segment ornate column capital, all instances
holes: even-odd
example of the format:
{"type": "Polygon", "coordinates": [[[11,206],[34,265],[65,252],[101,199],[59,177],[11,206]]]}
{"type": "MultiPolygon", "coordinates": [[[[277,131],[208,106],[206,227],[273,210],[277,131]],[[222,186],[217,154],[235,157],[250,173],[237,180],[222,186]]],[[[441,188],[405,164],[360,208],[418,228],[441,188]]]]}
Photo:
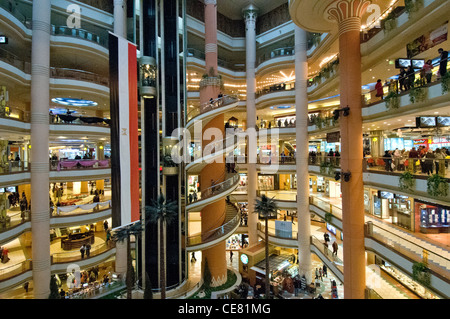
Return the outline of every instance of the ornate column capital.
{"type": "Polygon", "coordinates": [[[211,4],[213,5],[217,5],[217,1],[215,0],[204,0],[204,4],[207,5],[211,4]]]}
{"type": "Polygon", "coordinates": [[[339,34],[341,34],[350,31],[360,31],[361,19],[362,15],[365,13],[368,7],[371,3],[371,0],[335,0],[325,9],[325,17],[327,20],[336,21],[339,25],[339,34]]]}
{"type": "Polygon", "coordinates": [[[249,6],[245,7],[242,11],[245,22],[247,27],[250,25],[255,26],[258,13],[258,8],[251,4],[249,6]]]}

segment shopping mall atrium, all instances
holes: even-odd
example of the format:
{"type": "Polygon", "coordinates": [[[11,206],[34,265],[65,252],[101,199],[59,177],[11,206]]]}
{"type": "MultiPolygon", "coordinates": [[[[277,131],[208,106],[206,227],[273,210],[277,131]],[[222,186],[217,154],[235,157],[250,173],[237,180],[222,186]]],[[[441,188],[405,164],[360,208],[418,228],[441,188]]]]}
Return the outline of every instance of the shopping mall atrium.
{"type": "Polygon", "coordinates": [[[268,299],[450,299],[450,73],[448,61],[450,0],[4,0],[0,2],[0,299],[268,299]]]}

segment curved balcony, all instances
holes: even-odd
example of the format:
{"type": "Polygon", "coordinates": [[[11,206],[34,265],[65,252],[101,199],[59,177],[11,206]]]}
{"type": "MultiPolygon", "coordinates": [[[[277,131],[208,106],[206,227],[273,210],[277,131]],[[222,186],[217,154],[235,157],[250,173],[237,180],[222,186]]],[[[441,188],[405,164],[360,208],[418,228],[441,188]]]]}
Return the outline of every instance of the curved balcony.
{"type": "Polygon", "coordinates": [[[205,103],[204,103],[187,113],[186,128],[189,129],[193,127],[195,122],[202,121],[203,123],[202,125],[207,123],[209,119],[211,119],[216,116],[220,114],[224,113],[238,106],[239,99],[236,96],[226,95],[222,97],[205,103]]]}
{"type": "MultiPolygon", "coordinates": [[[[70,264],[76,263],[81,269],[92,267],[111,258],[115,253],[115,243],[111,241],[107,244],[105,243],[92,246],[90,256],[91,257],[82,259],[78,250],[71,251],[67,252],[55,253],[51,255],[51,273],[57,273],[66,272],[70,264]]],[[[32,260],[27,259],[25,260],[16,262],[9,265],[5,264],[5,267],[0,268],[0,282],[1,284],[0,293],[19,285],[27,281],[32,280],[32,260]]]]}
{"type": "MultiPolygon", "coordinates": [[[[191,175],[199,174],[204,167],[209,164],[213,162],[223,162],[223,157],[233,152],[233,151],[237,146],[237,142],[234,135],[228,135],[225,139],[215,142],[212,145],[208,144],[207,146],[209,150],[215,150],[212,152],[204,156],[201,152],[194,152],[194,156],[191,157],[191,162],[186,165],[185,170],[191,175]]],[[[206,146],[203,150],[205,153],[206,146]]]]}
{"type": "Polygon", "coordinates": [[[206,206],[227,196],[235,190],[239,184],[240,179],[240,175],[236,171],[233,173],[225,173],[225,180],[217,184],[211,186],[205,189],[200,192],[186,206],[186,211],[199,211],[206,206]]]}
{"type": "Polygon", "coordinates": [[[239,226],[240,222],[240,216],[239,209],[234,205],[228,202],[226,208],[222,216],[224,216],[224,220],[221,226],[210,230],[203,231],[199,234],[190,236],[187,239],[187,244],[186,251],[195,251],[204,249],[209,248],[225,240],[235,232],[239,226]]]}
{"type": "Polygon", "coordinates": [[[83,159],[79,160],[70,160],[54,161],[50,161],[50,182],[56,182],[65,181],[69,179],[74,179],[82,181],[86,180],[99,179],[110,178],[111,172],[111,164],[109,159],[103,160],[92,160],[88,159],[84,160],[83,159]]]}
{"type": "MultiPolygon", "coordinates": [[[[109,200],[103,202],[89,203],[78,205],[73,205],[50,207],[50,225],[55,228],[75,226],[89,224],[109,218],[111,214],[111,201],[109,200]]],[[[19,209],[19,207],[14,207],[7,211],[5,218],[0,218],[0,242],[6,242],[15,238],[25,232],[31,230],[31,215],[29,210],[27,210],[22,213],[19,209]]]]}

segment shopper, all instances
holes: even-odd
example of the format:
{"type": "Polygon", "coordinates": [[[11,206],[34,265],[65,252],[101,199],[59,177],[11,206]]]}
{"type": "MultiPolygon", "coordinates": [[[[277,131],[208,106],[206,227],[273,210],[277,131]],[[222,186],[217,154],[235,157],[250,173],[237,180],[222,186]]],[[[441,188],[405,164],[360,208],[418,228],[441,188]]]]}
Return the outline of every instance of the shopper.
{"type": "Polygon", "coordinates": [[[105,232],[107,232],[109,228],[108,221],[106,220],[105,219],[104,224],[103,222],[105,232]]]}
{"type": "Polygon", "coordinates": [[[392,156],[390,152],[391,151],[385,151],[384,157],[385,166],[385,170],[388,171],[393,171],[392,164],[392,156]]]}
{"type": "Polygon", "coordinates": [[[439,174],[440,164],[441,162],[444,165],[445,156],[442,151],[442,150],[438,148],[435,152],[435,168],[436,174],[439,174]]]}
{"type": "Polygon", "coordinates": [[[24,287],[26,293],[28,293],[29,287],[29,282],[27,281],[25,282],[23,287],[24,287]]]}
{"type": "Polygon", "coordinates": [[[91,245],[89,243],[85,246],[85,250],[86,256],[88,259],[90,256],[91,245]]]}
{"type": "Polygon", "coordinates": [[[195,252],[192,252],[191,261],[192,262],[196,262],[197,260],[195,256],[195,252]]]}
{"type": "Polygon", "coordinates": [[[319,277],[319,272],[317,267],[315,270],[315,279],[317,280],[319,277]]]}
{"type": "Polygon", "coordinates": [[[383,99],[383,87],[382,80],[380,79],[378,79],[376,84],[375,87],[376,93],[376,97],[381,97],[379,98],[383,99]]]}
{"type": "Polygon", "coordinates": [[[233,256],[233,252],[234,251],[230,250],[230,262],[232,262],[233,256]]]}
{"type": "Polygon", "coordinates": [[[85,250],[85,245],[83,244],[80,249],[81,257],[82,260],[84,258],[85,250]]]}
{"type": "Polygon", "coordinates": [[[413,88],[415,85],[415,72],[412,66],[409,66],[407,70],[407,79],[409,88],[413,88]]]}
{"type": "Polygon", "coordinates": [[[323,276],[326,277],[327,277],[327,267],[324,263],[323,268],[323,276]]]}
{"type": "Polygon", "coordinates": [[[8,257],[9,251],[7,248],[8,247],[4,247],[2,251],[2,257],[1,259],[2,263],[7,263],[9,260],[9,255],[8,257]]]}
{"type": "MultiPolygon", "coordinates": [[[[424,77],[426,81],[427,84],[431,83],[432,75],[432,68],[433,70],[432,60],[427,60],[422,69],[423,71],[424,77]]],[[[423,84],[425,84],[424,81],[423,84]]]]}
{"type": "Polygon", "coordinates": [[[406,68],[400,68],[400,72],[398,76],[399,81],[400,85],[399,89],[401,90],[399,91],[408,91],[409,89],[409,87],[407,79],[407,73],[405,69],[406,68]]]}
{"type": "Polygon", "coordinates": [[[439,74],[440,77],[442,78],[447,72],[447,71],[448,51],[444,51],[443,48],[440,48],[439,47],[438,52],[440,55],[439,74]]]}
{"type": "Polygon", "coordinates": [[[428,150],[425,156],[424,163],[424,174],[425,172],[428,176],[429,175],[433,173],[433,164],[435,156],[430,148],[428,150]]]}
{"type": "Polygon", "coordinates": [[[338,248],[338,246],[337,241],[334,241],[332,245],[333,251],[333,255],[336,256],[337,256],[338,248]]]}

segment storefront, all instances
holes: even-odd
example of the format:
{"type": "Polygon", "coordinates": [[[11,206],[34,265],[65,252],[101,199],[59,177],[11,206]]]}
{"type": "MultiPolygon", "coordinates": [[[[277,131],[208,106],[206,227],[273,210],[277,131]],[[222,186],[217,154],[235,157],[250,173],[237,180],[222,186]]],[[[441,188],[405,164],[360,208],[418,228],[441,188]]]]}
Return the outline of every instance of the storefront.
{"type": "Polygon", "coordinates": [[[275,175],[259,175],[258,178],[258,189],[262,191],[273,190],[275,190],[275,175]]]}
{"type": "Polygon", "coordinates": [[[247,191],[247,184],[248,178],[247,174],[241,173],[239,175],[240,177],[239,184],[235,191],[236,192],[242,192],[246,193],[247,191]]]}
{"type": "Polygon", "coordinates": [[[226,244],[226,250],[239,250],[244,248],[248,246],[248,235],[246,234],[235,234],[233,235],[227,239],[226,244]]]}
{"type": "Polygon", "coordinates": [[[341,183],[326,179],[325,182],[325,193],[327,197],[334,198],[338,198],[342,197],[341,188],[341,183]]]}
{"type": "Polygon", "coordinates": [[[389,192],[370,189],[366,189],[364,195],[365,208],[366,212],[386,221],[403,228],[413,231],[415,222],[413,214],[414,200],[413,198],[406,196],[389,192]],[[371,203],[373,205],[371,210],[370,207],[371,203]]]}
{"type": "Polygon", "coordinates": [[[450,207],[435,204],[427,203],[422,201],[416,200],[415,205],[415,215],[417,220],[415,231],[428,234],[450,233],[450,207]]]}
{"type": "Polygon", "coordinates": [[[188,178],[188,194],[196,192],[200,191],[199,190],[199,186],[198,176],[196,175],[190,175],[188,178]]]}
{"type": "Polygon", "coordinates": [[[279,174],[279,179],[280,189],[287,190],[296,189],[297,187],[297,181],[296,174],[279,174]]]}
{"type": "Polygon", "coordinates": [[[325,192],[325,180],[323,176],[310,176],[309,179],[310,192],[314,193],[317,192],[325,192]]]}

